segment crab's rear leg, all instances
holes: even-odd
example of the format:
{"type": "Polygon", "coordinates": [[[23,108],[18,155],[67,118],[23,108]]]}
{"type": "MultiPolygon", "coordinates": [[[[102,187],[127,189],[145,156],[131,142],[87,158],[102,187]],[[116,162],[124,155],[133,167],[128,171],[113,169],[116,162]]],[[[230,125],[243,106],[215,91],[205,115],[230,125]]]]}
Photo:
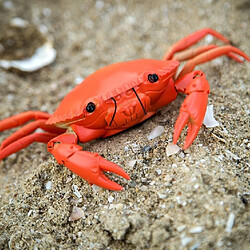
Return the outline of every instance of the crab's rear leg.
{"type": "Polygon", "coordinates": [[[34,142],[47,143],[53,138],[57,136],[57,134],[47,133],[34,133],[29,135],[28,135],[10,144],[1,150],[0,151],[0,160],[1,160],[12,154],[17,152],[34,142]]]}
{"type": "Polygon", "coordinates": [[[28,111],[10,117],[0,121],[0,131],[2,131],[15,127],[19,126],[31,120],[46,119],[46,120],[50,118],[51,115],[47,113],[39,111],[28,111]]]}
{"type": "Polygon", "coordinates": [[[43,119],[39,119],[26,125],[21,128],[15,132],[10,136],[5,139],[1,144],[0,149],[1,150],[12,143],[30,134],[36,130],[36,129],[40,128],[50,133],[57,134],[57,135],[65,132],[65,129],[63,129],[50,125],[46,125],[46,121],[48,120],[43,119]]]}
{"type": "MultiPolygon", "coordinates": [[[[201,46],[197,48],[191,48],[183,51],[179,53],[174,55],[173,60],[184,61],[191,59],[203,53],[218,47],[219,46],[213,45],[215,44],[211,44],[209,45],[201,46]]],[[[227,54],[227,56],[237,61],[237,62],[241,62],[243,61],[234,54],[230,52],[230,53],[227,54]]]]}
{"type": "Polygon", "coordinates": [[[228,55],[228,53],[234,53],[242,57],[248,61],[250,60],[250,58],[243,52],[237,48],[229,45],[228,46],[224,46],[215,48],[201,54],[188,61],[187,62],[184,66],[177,79],[179,79],[186,74],[194,70],[194,68],[198,65],[212,60],[223,55],[228,55]]]}
{"type": "Polygon", "coordinates": [[[209,34],[219,39],[228,44],[229,44],[229,40],[226,38],[221,34],[214,30],[210,28],[204,28],[189,35],[180,40],[171,46],[165,54],[163,58],[163,60],[170,60],[174,57],[173,56],[175,53],[186,49],[197,43],[207,35],[209,34]]]}
{"type": "Polygon", "coordinates": [[[202,124],[205,114],[207,105],[209,90],[210,92],[209,84],[205,78],[205,74],[201,71],[195,71],[186,75],[180,79],[175,83],[176,88],[178,92],[182,92],[188,95],[181,106],[180,113],[175,124],[173,140],[172,142],[176,144],[181,132],[186,125],[188,125],[188,133],[184,145],[184,150],[190,146],[197,135],[202,124]]]}
{"type": "Polygon", "coordinates": [[[91,184],[94,184],[107,189],[114,190],[123,190],[123,187],[116,183],[112,181],[102,173],[106,171],[112,172],[121,176],[127,179],[130,179],[129,175],[120,167],[115,164],[104,159],[96,153],[86,152],[88,151],[82,151],[82,146],[76,145],[78,138],[75,133],[66,133],[61,135],[60,135],[53,139],[48,143],[48,151],[54,155],[56,159],[59,164],[63,164],[73,172],[87,181],[91,184]]]}

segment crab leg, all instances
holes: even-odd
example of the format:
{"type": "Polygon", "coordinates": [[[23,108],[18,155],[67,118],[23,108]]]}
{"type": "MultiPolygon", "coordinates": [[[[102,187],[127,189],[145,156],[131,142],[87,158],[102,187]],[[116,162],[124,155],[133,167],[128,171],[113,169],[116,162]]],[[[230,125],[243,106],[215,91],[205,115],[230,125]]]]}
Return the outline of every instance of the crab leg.
{"type": "Polygon", "coordinates": [[[127,179],[130,179],[129,175],[120,167],[115,164],[104,159],[96,153],[86,152],[88,151],[82,151],[82,147],[76,144],[78,139],[76,133],[64,133],[51,140],[48,144],[48,151],[54,155],[58,163],[64,165],[76,174],[87,181],[91,184],[94,184],[106,189],[115,190],[123,190],[123,187],[116,183],[112,181],[102,173],[106,171],[112,172],[121,176],[127,179]]]}
{"type": "Polygon", "coordinates": [[[39,111],[27,111],[13,116],[0,121],[0,131],[2,131],[15,127],[19,126],[25,123],[30,120],[34,119],[35,120],[42,119],[46,119],[50,118],[51,115],[47,113],[39,111]]]}
{"type": "Polygon", "coordinates": [[[184,145],[183,150],[190,146],[197,135],[202,124],[205,114],[207,105],[209,90],[209,84],[205,78],[205,74],[201,71],[195,71],[186,75],[177,81],[175,86],[178,92],[183,92],[188,95],[181,106],[180,113],[175,124],[174,134],[173,139],[173,143],[176,144],[181,132],[186,125],[188,125],[188,133],[184,145]]]}
{"type": "Polygon", "coordinates": [[[223,55],[227,55],[228,53],[232,52],[244,58],[248,61],[250,61],[250,59],[247,55],[237,48],[229,45],[228,46],[218,47],[203,53],[199,55],[188,61],[187,62],[184,66],[177,79],[179,79],[186,74],[194,70],[195,66],[212,60],[218,57],[223,55]]]}
{"type": "MultiPolygon", "coordinates": [[[[207,45],[196,48],[193,48],[185,50],[184,51],[179,53],[175,55],[174,54],[173,60],[183,61],[191,59],[205,52],[218,47],[217,45],[211,44],[212,45],[207,45]]],[[[228,53],[227,56],[230,57],[238,62],[242,62],[236,55],[232,53],[228,53]]]]}
{"type": "Polygon", "coordinates": [[[0,151],[0,160],[1,160],[14,153],[21,150],[29,145],[34,142],[47,143],[53,138],[56,136],[57,136],[57,134],[47,133],[33,133],[35,134],[28,135],[10,144],[1,150],[0,151]]]}
{"type": "Polygon", "coordinates": [[[219,39],[228,44],[229,44],[229,40],[226,38],[221,34],[214,30],[210,28],[205,28],[191,34],[180,40],[171,46],[165,54],[163,58],[163,60],[171,60],[174,54],[177,52],[184,50],[197,43],[207,35],[209,34],[219,39]]]}
{"type": "Polygon", "coordinates": [[[47,120],[43,119],[39,119],[35,121],[28,124],[21,128],[3,141],[0,147],[1,150],[13,142],[18,140],[23,137],[24,137],[30,134],[38,128],[40,128],[48,132],[56,134],[60,134],[65,132],[65,129],[58,128],[54,126],[48,125],[45,124],[47,120]]]}

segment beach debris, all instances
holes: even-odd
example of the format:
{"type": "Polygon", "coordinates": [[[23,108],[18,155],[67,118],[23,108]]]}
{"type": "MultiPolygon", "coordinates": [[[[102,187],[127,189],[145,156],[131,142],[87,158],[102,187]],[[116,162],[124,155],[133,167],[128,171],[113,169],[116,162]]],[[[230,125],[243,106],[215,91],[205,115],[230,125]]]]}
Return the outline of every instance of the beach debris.
{"type": "Polygon", "coordinates": [[[156,127],[151,131],[147,137],[148,140],[151,140],[156,138],[160,136],[164,133],[164,127],[162,126],[158,126],[156,127]]]}
{"type": "Polygon", "coordinates": [[[208,105],[207,108],[206,113],[204,118],[203,123],[207,128],[211,128],[214,127],[219,126],[219,125],[218,121],[215,120],[214,115],[213,109],[213,105],[208,105]]]}
{"type": "Polygon", "coordinates": [[[80,199],[82,196],[80,192],[78,190],[78,186],[76,185],[72,185],[74,192],[72,193],[74,193],[76,197],[80,199]]]}
{"type": "Polygon", "coordinates": [[[181,148],[175,144],[171,143],[169,143],[166,148],[166,152],[167,156],[170,156],[178,153],[181,148]]]}
{"type": "Polygon", "coordinates": [[[7,69],[14,68],[24,72],[33,72],[52,63],[55,60],[56,56],[56,51],[53,47],[51,42],[46,42],[44,45],[36,49],[35,53],[30,58],[26,58],[21,60],[0,60],[0,67],[7,69]]]}
{"type": "Polygon", "coordinates": [[[228,157],[228,158],[232,158],[237,161],[238,160],[242,159],[241,158],[237,156],[237,155],[226,149],[224,149],[225,152],[228,157]]]}
{"type": "Polygon", "coordinates": [[[189,228],[189,233],[194,234],[201,233],[204,229],[204,227],[202,226],[198,226],[194,227],[190,229],[189,228]]]}
{"type": "Polygon", "coordinates": [[[51,190],[52,188],[52,181],[48,181],[45,185],[46,190],[51,190]]]}
{"type": "Polygon", "coordinates": [[[101,187],[98,186],[93,184],[92,186],[91,186],[94,192],[95,193],[96,193],[101,190],[101,187]]]}
{"type": "Polygon", "coordinates": [[[10,25],[14,27],[18,27],[25,28],[29,26],[29,22],[28,21],[23,19],[19,17],[17,17],[13,18],[10,22],[10,25]]]}
{"type": "Polygon", "coordinates": [[[226,230],[225,231],[229,233],[233,230],[232,229],[234,222],[235,218],[235,214],[234,213],[230,213],[229,216],[226,227],[226,230]]]}
{"type": "Polygon", "coordinates": [[[74,221],[79,219],[83,217],[84,215],[84,213],[82,209],[78,207],[73,207],[72,213],[71,214],[69,218],[69,221],[74,221]]]}
{"type": "Polygon", "coordinates": [[[184,247],[192,241],[192,238],[191,237],[183,236],[185,237],[181,236],[181,243],[183,247],[184,247]]]}
{"type": "Polygon", "coordinates": [[[137,161],[138,160],[131,160],[127,162],[126,166],[130,168],[132,168],[136,165],[137,161]]]}
{"type": "Polygon", "coordinates": [[[48,37],[47,33],[40,28],[30,22],[19,17],[14,17],[16,18],[11,19],[9,23],[5,25],[1,31],[0,36],[0,67],[7,69],[16,69],[23,72],[33,72],[50,64],[55,60],[56,56],[56,51],[53,47],[52,40],[48,37]]]}
{"type": "Polygon", "coordinates": [[[113,196],[109,196],[108,198],[108,202],[111,203],[114,201],[114,197],[113,196]]]}
{"type": "Polygon", "coordinates": [[[177,226],[177,231],[180,232],[181,232],[186,229],[186,225],[182,225],[178,227],[177,226]]]}
{"type": "Polygon", "coordinates": [[[159,175],[161,175],[162,171],[162,170],[157,168],[156,170],[155,168],[155,172],[159,175]]]}

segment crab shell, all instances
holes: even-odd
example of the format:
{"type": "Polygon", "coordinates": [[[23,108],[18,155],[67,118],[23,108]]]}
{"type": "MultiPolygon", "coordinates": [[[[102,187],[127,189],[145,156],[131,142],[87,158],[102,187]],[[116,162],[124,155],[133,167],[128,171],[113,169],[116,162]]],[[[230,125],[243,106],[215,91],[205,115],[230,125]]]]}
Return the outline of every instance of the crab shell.
{"type": "MultiPolygon", "coordinates": [[[[133,88],[138,90],[139,93],[161,92],[172,78],[176,72],[179,65],[179,61],[172,60],[170,61],[155,60],[149,59],[140,59],[138,60],[116,63],[102,68],[85,78],[83,82],[77,86],[65,97],[56,110],[46,123],[50,125],[55,125],[59,127],[67,127],[71,124],[81,120],[85,120],[85,125],[90,116],[86,111],[86,107],[88,103],[92,102],[100,109],[99,107],[106,108],[107,102],[133,88]],[[148,80],[148,74],[156,74],[159,78],[158,83],[150,83],[148,80]]],[[[177,96],[175,94],[171,101],[177,96]]]]}

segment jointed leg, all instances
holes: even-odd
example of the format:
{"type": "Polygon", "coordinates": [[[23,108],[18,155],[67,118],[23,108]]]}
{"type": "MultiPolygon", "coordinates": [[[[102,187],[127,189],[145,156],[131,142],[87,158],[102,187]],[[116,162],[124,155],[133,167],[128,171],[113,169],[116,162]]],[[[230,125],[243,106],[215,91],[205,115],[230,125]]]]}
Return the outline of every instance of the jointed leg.
{"type": "Polygon", "coordinates": [[[210,34],[228,44],[229,44],[229,40],[222,35],[216,31],[212,29],[208,28],[205,28],[191,34],[180,40],[171,46],[167,52],[165,54],[163,58],[163,60],[171,60],[176,52],[178,52],[184,50],[197,43],[207,35],[210,34]]]}
{"type": "Polygon", "coordinates": [[[232,46],[228,45],[229,46],[225,46],[212,49],[199,55],[188,61],[187,62],[184,66],[182,70],[178,76],[177,79],[181,79],[180,78],[188,73],[192,72],[197,65],[210,61],[220,56],[224,55],[228,55],[229,53],[233,53],[238,55],[244,58],[248,61],[250,61],[250,58],[244,53],[240,50],[232,46]]]}
{"type": "Polygon", "coordinates": [[[35,133],[28,135],[10,144],[1,150],[0,151],[0,160],[1,160],[14,153],[21,150],[29,145],[34,142],[47,143],[53,138],[57,136],[57,134],[47,133],[35,133]]]}
{"type": "Polygon", "coordinates": [[[54,126],[48,125],[46,125],[46,121],[48,120],[43,119],[39,119],[26,125],[15,132],[12,135],[8,137],[1,143],[0,150],[4,148],[13,142],[19,140],[19,139],[28,135],[35,131],[38,128],[40,128],[48,132],[55,134],[60,134],[65,132],[65,129],[58,128],[54,126]]]}
{"type": "Polygon", "coordinates": [[[51,115],[47,113],[39,111],[27,111],[13,116],[0,121],[0,131],[2,131],[15,127],[19,126],[25,123],[30,120],[35,119],[33,120],[44,119],[49,119],[51,115]]]}
{"type": "MultiPolygon", "coordinates": [[[[184,61],[191,59],[205,52],[213,49],[218,47],[218,46],[211,44],[212,45],[207,45],[196,48],[191,48],[183,51],[179,53],[174,55],[173,60],[184,61]]],[[[236,55],[232,53],[228,53],[227,56],[230,57],[238,62],[242,62],[236,55]]]]}

